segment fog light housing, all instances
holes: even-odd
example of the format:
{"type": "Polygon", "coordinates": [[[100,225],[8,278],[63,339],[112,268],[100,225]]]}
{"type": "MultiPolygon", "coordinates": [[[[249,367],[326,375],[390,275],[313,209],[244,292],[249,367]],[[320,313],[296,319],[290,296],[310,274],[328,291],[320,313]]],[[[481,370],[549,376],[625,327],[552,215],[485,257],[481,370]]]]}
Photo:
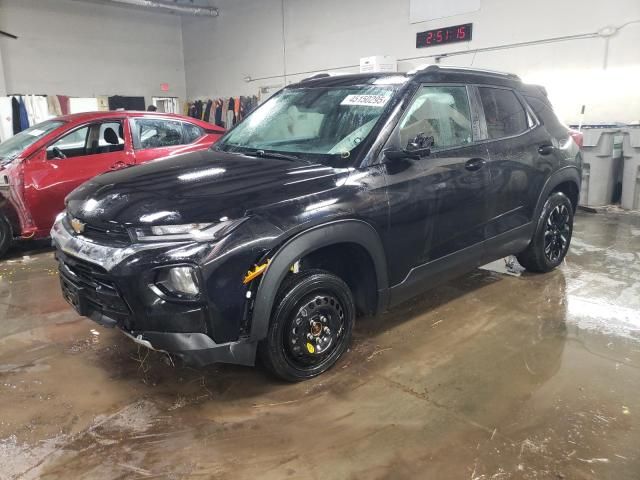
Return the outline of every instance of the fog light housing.
{"type": "Polygon", "coordinates": [[[200,291],[196,270],[190,266],[177,266],[164,269],[158,272],[155,283],[163,292],[181,298],[193,299],[199,295],[200,291]]]}

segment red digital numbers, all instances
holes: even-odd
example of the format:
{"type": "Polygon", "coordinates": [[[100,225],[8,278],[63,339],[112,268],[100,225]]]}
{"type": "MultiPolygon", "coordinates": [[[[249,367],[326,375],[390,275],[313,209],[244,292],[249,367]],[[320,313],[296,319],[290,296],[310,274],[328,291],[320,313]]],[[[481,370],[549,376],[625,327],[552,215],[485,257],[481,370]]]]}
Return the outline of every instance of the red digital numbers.
{"type": "Polygon", "coordinates": [[[471,23],[467,24],[450,26],[445,28],[435,29],[417,33],[416,36],[416,48],[437,46],[451,43],[462,42],[467,42],[472,40],[472,29],[473,25],[471,23]]]}

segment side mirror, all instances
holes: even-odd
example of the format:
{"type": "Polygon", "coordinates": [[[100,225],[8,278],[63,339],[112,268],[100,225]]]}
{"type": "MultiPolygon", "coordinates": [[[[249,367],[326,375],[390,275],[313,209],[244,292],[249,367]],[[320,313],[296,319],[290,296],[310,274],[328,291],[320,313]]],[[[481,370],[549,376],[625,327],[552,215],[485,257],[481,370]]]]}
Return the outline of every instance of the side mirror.
{"type": "Polygon", "coordinates": [[[391,150],[391,149],[384,151],[386,157],[391,160],[408,159],[406,158],[415,159],[420,159],[430,155],[434,140],[434,136],[427,136],[423,133],[419,133],[417,136],[409,140],[405,148],[401,150],[391,150]]]}

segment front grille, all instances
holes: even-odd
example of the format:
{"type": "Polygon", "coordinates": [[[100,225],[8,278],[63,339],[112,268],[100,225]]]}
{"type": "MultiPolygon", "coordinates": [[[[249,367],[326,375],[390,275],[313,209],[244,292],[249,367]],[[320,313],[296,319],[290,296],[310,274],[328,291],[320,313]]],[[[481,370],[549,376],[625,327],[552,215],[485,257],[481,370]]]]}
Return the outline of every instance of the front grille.
{"type": "Polygon", "coordinates": [[[123,227],[117,226],[111,226],[107,229],[88,224],[87,224],[82,235],[91,240],[101,244],[122,246],[131,244],[131,240],[129,234],[123,227]]]}
{"type": "Polygon", "coordinates": [[[100,267],[68,255],[58,252],[57,256],[60,264],[60,274],[64,289],[64,282],[68,282],[82,290],[82,294],[88,303],[91,309],[100,312],[126,326],[130,322],[131,311],[121,294],[117,286],[108,272],[100,267]]]}
{"type": "MultiPolygon", "coordinates": [[[[131,239],[127,231],[124,227],[115,224],[111,225],[107,228],[97,226],[86,223],[83,231],[81,235],[86,238],[96,243],[115,246],[126,246],[131,244],[131,239]]],[[[71,226],[69,215],[67,214],[64,218],[63,222],[66,229],[73,234],[77,235],[71,226]]]]}

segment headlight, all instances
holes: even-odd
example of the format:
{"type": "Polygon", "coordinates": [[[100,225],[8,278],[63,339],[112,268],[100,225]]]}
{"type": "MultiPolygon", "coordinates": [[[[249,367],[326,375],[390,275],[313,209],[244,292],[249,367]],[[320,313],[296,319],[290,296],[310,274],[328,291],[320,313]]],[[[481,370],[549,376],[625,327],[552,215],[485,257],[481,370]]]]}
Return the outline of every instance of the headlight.
{"type": "Polygon", "coordinates": [[[132,229],[136,239],[141,242],[176,241],[210,241],[219,239],[230,233],[236,227],[246,220],[246,218],[239,218],[241,219],[223,221],[215,224],[211,223],[196,223],[176,225],[167,225],[136,228],[132,229]]]}
{"type": "Polygon", "coordinates": [[[178,266],[160,270],[157,275],[155,283],[161,290],[174,295],[180,298],[186,298],[191,299],[198,296],[200,290],[198,284],[197,275],[195,269],[189,266],[178,266]]]}

